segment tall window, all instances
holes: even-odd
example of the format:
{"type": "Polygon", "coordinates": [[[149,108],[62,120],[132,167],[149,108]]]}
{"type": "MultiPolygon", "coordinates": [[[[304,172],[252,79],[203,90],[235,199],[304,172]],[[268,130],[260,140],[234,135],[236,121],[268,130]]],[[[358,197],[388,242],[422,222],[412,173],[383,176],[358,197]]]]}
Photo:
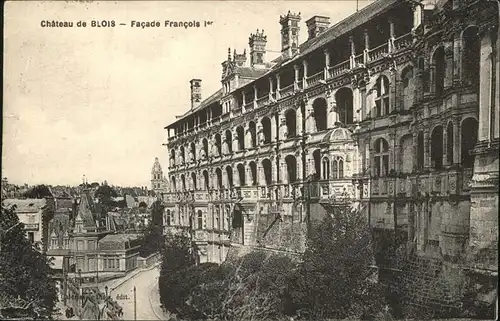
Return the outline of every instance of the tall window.
{"type": "Polygon", "coordinates": [[[196,147],[194,143],[191,143],[190,146],[191,150],[191,154],[192,158],[190,161],[192,162],[196,162],[196,147]]]}
{"type": "Polygon", "coordinates": [[[241,151],[245,149],[245,144],[244,129],[242,126],[238,126],[236,130],[238,146],[238,150],[241,151]]]}
{"type": "Polygon", "coordinates": [[[185,177],[186,176],[182,175],[181,176],[182,187],[183,191],[186,191],[186,182],[185,177]]]}
{"type": "Polygon", "coordinates": [[[233,177],[233,171],[231,166],[227,166],[226,169],[227,179],[228,187],[232,188],[234,186],[233,177]]]}
{"type": "Polygon", "coordinates": [[[246,185],[245,168],[243,164],[238,164],[237,167],[238,175],[240,186],[244,186],[246,185]]]}
{"type": "Polygon", "coordinates": [[[389,114],[389,82],[388,78],[384,76],[380,76],[377,80],[375,87],[376,93],[375,97],[376,111],[376,116],[384,116],[389,114]]]}
{"type": "Polygon", "coordinates": [[[214,156],[221,156],[222,154],[222,145],[221,136],[220,134],[216,134],[215,137],[215,143],[217,155],[214,156]]]}
{"type": "Polygon", "coordinates": [[[289,155],[287,156],[286,156],[285,160],[287,168],[287,183],[292,183],[296,181],[297,177],[297,164],[295,156],[289,155]]]}
{"type": "Polygon", "coordinates": [[[446,139],[447,149],[446,153],[447,155],[447,163],[449,164],[453,164],[453,156],[454,148],[453,143],[454,145],[454,139],[453,135],[454,135],[453,127],[453,123],[450,121],[447,126],[447,141],[446,139]]]}
{"type": "Polygon", "coordinates": [[[402,92],[403,98],[402,96],[403,109],[407,110],[412,107],[414,99],[413,73],[413,70],[410,66],[409,68],[405,68],[405,69],[402,73],[402,88],[403,86],[402,92]]]}
{"type": "Polygon", "coordinates": [[[329,159],[325,157],[324,159],[323,157],[322,166],[323,167],[322,174],[323,174],[321,178],[325,180],[330,178],[330,172],[329,159]]]}
{"type": "Polygon", "coordinates": [[[203,155],[204,157],[202,158],[207,158],[208,156],[209,150],[208,145],[208,141],[205,137],[202,142],[203,146],[203,155]]]}
{"type": "Polygon", "coordinates": [[[232,135],[230,131],[228,129],[225,134],[225,138],[226,142],[227,150],[229,153],[232,153],[232,135]]]}
{"type": "Polygon", "coordinates": [[[336,179],[340,179],[344,178],[344,166],[343,158],[341,157],[336,157],[332,162],[332,170],[333,178],[336,179]]]}
{"type": "MultiPolygon", "coordinates": [[[[339,89],[335,95],[339,117],[339,122],[346,124],[352,124],[354,121],[353,114],[354,116],[353,97],[353,93],[351,89],[346,87],[342,87],[344,88],[339,89]]],[[[325,116],[326,118],[326,113],[325,116]]]]}
{"type": "Polygon", "coordinates": [[[261,122],[264,139],[264,144],[266,144],[270,143],[272,139],[271,134],[271,121],[268,117],[264,117],[261,122]]]}
{"type": "Polygon", "coordinates": [[[363,120],[369,117],[369,113],[367,110],[367,93],[366,86],[364,82],[363,81],[360,85],[359,97],[361,106],[360,105],[361,109],[362,116],[361,114],[363,120]]]}
{"type": "Polygon", "coordinates": [[[176,190],[176,181],[175,176],[172,176],[171,180],[172,186],[172,191],[175,192],[176,190]]]}
{"type": "Polygon", "coordinates": [[[463,74],[462,78],[465,83],[472,85],[474,89],[478,92],[479,90],[479,86],[480,54],[480,38],[478,34],[478,27],[468,27],[463,33],[463,47],[464,47],[462,60],[463,64],[463,74]]]}
{"type": "Polygon", "coordinates": [[[256,125],[253,121],[249,123],[249,131],[251,138],[251,147],[255,147],[257,146],[256,131],[256,125]]]}
{"type": "Polygon", "coordinates": [[[197,217],[198,229],[203,229],[203,214],[201,210],[198,210],[197,217]]]}
{"type": "Polygon", "coordinates": [[[322,98],[317,98],[313,103],[313,110],[315,123],[317,132],[320,132],[327,129],[327,105],[326,100],[322,98]]]}
{"type": "Polygon", "coordinates": [[[422,170],[424,167],[424,157],[425,159],[424,152],[424,135],[422,131],[420,131],[417,136],[417,168],[418,170],[422,170]]]}
{"type": "Polygon", "coordinates": [[[184,164],[185,162],[185,153],[184,146],[182,146],[181,145],[180,150],[181,164],[184,164]]]}
{"type": "Polygon", "coordinates": [[[295,137],[297,133],[296,132],[296,114],[295,110],[291,109],[289,109],[285,114],[286,119],[286,123],[287,131],[288,132],[287,137],[284,137],[284,139],[288,138],[295,137]]]}
{"type": "Polygon", "coordinates": [[[171,158],[172,164],[169,165],[174,166],[176,165],[176,160],[175,149],[172,149],[171,152],[171,158]]]}
{"type": "Polygon", "coordinates": [[[208,171],[204,170],[206,171],[203,171],[204,185],[204,189],[207,190],[209,189],[209,178],[208,171]]]}
{"type": "Polygon", "coordinates": [[[265,183],[267,185],[271,185],[272,183],[272,165],[270,160],[268,159],[264,159],[262,162],[262,166],[264,171],[265,183]]]}
{"type": "Polygon", "coordinates": [[[166,225],[169,226],[171,225],[171,211],[169,210],[167,210],[166,217],[166,225]]]}
{"type": "Polygon", "coordinates": [[[434,169],[438,170],[442,169],[443,165],[443,130],[442,126],[436,126],[433,130],[431,136],[431,157],[432,165],[434,169]]]}
{"type": "Polygon", "coordinates": [[[389,169],[389,150],[387,141],[383,138],[379,138],[375,143],[375,151],[374,155],[375,167],[375,172],[376,176],[380,177],[388,175],[389,169]]]}
{"type": "Polygon", "coordinates": [[[468,168],[473,167],[474,163],[474,155],[470,153],[474,148],[477,142],[478,122],[473,118],[466,118],[462,123],[461,127],[462,131],[461,134],[461,162],[463,167],[468,168]]]}
{"type": "Polygon", "coordinates": [[[223,188],[222,175],[222,170],[219,168],[216,169],[217,186],[218,189],[222,189],[223,188]]]}
{"type": "Polygon", "coordinates": [[[320,179],[321,165],[321,153],[320,149],[316,149],[313,153],[314,164],[315,174],[315,180],[320,179]]]}
{"type": "Polygon", "coordinates": [[[435,52],[433,56],[433,64],[435,77],[434,82],[434,86],[435,94],[438,96],[442,95],[444,88],[445,72],[446,68],[445,53],[443,47],[439,47],[435,52]]]}
{"type": "Polygon", "coordinates": [[[257,167],[254,161],[249,163],[251,174],[251,182],[252,186],[258,185],[257,184],[257,167]]]}
{"type": "Polygon", "coordinates": [[[197,190],[197,178],[195,173],[193,173],[191,174],[192,186],[193,190],[197,190]]]}

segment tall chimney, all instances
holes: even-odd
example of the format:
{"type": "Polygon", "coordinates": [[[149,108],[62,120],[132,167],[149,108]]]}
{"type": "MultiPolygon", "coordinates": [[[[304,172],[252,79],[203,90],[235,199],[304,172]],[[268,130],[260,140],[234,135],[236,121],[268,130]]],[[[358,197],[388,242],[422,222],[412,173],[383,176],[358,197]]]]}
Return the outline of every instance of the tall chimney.
{"type": "Polygon", "coordinates": [[[281,49],[282,55],[285,59],[290,58],[297,53],[299,45],[299,34],[300,28],[299,23],[301,19],[300,12],[297,14],[289,12],[285,16],[280,16],[281,32],[281,39],[282,47],[281,49]]]}
{"type": "Polygon", "coordinates": [[[192,110],[199,106],[201,102],[201,80],[199,79],[193,79],[190,81],[191,97],[191,110],[192,110]]]}
{"type": "Polygon", "coordinates": [[[265,62],[266,47],[267,41],[267,36],[265,35],[263,29],[260,33],[258,28],[255,34],[251,33],[249,38],[250,56],[250,63],[251,67],[257,67],[264,66],[265,62]]]}
{"type": "Polygon", "coordinates": [[[321,33],[323,32],[329,27],[330,23],[330,18],[325,16],[320,16],[316,15],[306,21],[306,23],[308,30],[308,40],[316,37],[321,33]]]}

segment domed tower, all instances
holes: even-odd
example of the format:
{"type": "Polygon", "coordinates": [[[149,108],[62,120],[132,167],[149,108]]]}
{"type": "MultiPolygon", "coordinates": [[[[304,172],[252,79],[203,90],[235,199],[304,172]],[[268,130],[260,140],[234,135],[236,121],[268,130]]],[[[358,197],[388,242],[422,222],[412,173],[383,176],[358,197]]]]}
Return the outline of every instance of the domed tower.
{"type": "Polygon", "coordinates": [[[152,168],[151,175],[151,186],[152,190],[156,192],[160,189],[162,188],[163,178],[163,173],[158,157],[156,157],[152,168]]]}

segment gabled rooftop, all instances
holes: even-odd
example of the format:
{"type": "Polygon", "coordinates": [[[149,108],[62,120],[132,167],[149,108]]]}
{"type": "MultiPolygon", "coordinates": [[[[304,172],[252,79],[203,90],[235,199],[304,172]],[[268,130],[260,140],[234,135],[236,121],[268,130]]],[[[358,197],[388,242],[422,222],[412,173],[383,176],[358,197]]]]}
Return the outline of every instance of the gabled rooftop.
{"type": "Polygon", "coordinates": [[[18,213],[37,213],[42,210],[44,209],[47,204],[46,200],[44,199],[7,199],[2,201],[2,204],[7,207],[16,206],[16,208],[15,212],[18,213]]]}

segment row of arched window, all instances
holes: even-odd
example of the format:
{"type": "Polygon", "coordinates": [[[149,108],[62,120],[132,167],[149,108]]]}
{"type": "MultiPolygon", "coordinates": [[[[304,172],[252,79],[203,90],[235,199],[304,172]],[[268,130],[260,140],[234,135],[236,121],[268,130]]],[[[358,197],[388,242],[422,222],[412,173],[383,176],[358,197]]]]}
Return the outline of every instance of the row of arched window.
{"type": "MultiPolygon", "coordinates": [[[[167,226],[179,225],[194,224],[194,228],[199,230],[206,229],[208,224],[205,222],[204,217],[202,210],[197,210],[194,220],[187,220],[184,214],[180,212],[176,215],[176,210],[167,209],[165,213],[165,222],[167,226]]],[[[211,223],[211,228],[221,230],[225,229],[229,229],[229,224],[230,216],[221,211],[221,207],[215,206],[212,216],[211,223]]]]}
{"type": "MultiPolygon", "coordinates": [[[[432,130],[427,144],[429,145],[429,156],[430,163],[426,164],[426,155],[425,148],[426,144],[423,131],[418,131],[416,139],[416,147],[413,143],[413,137],[409,135],[403,137],[400,142],[398,157],[397,161],[398,171],[408,173],[414,170],[423,170],[426,166],[435,170],[441,170],[446,166],[450,166],[454,164],[459,164],[464,168],[472,168],[474,165],[474,156],[471,152],[474,148],[477,142],[477,136],[478,124],[476,118],[468,117],[463,120],[460,124],[460,136],[456,135],[453,122],[448,122],[446,126],[446,136],[445,130],[442,125],[435,126],[432,130]],[[455,141],[457,137],[461,138],[459,142],[455,141]]],[[[374,169],[372,172],[375,176],[382,177],[388,175],[390,170],[389,161],[390,150],[388,142],[383,138],[379,138],[374,142],[373,163],[374,169]]]]}
{"type": "Polygon", "coordinates": [[[322,161],[322,176],[321,174],[322,179],[326,180],[331,178],[336,179],[343,179],[344,177],[344,163],[343,158],[339,157],[338,157],[330,162],[328,158],[324,157],[322,161]],[[331,173],[330,170],[330,163],[331,165],[331,173]]]}
{"type": "MultiPolygon", "coordinates": [[[[171,177],[171,188],[174,192],[179,188],[182,190],[207,190],[211,188],[219,189],[228,187],[231,188],[235,186],[256,186],[260,180],[261,185],[269,185],[273,184],[273,179],[279,179],[277,176],[273,178],[273,170],[276,170],[277,165],[272,163],[269,159],[264,159],[261,163],[262,173],[258,173],[256,162],[250,161],[247,168],[241,163],[237,164],[234,172],[232,165],[228,165],[223,168],[216,168],[214,177],[210,177],[208,170],[202,171],[202,177],[200,181],[194,172],[187,176],[184,174],[180,174],[180,187],[177,184],[175,175],[171,177]]],[[[323,179],[344,179],[344,159],[341,157],[335,157],[331,162],[327,156],[322,159],[323,164],[321,169],[321,153],[318,148],[313,154],[314,170],[323,179]]],[[[296,157],[292,155],[287,155],[284,160],[286,168],[281,174],[285,176],[279,178],[280,182],[292,183],[296,182],[299,178],[298,174],[299,170],[296,157]]]]}

